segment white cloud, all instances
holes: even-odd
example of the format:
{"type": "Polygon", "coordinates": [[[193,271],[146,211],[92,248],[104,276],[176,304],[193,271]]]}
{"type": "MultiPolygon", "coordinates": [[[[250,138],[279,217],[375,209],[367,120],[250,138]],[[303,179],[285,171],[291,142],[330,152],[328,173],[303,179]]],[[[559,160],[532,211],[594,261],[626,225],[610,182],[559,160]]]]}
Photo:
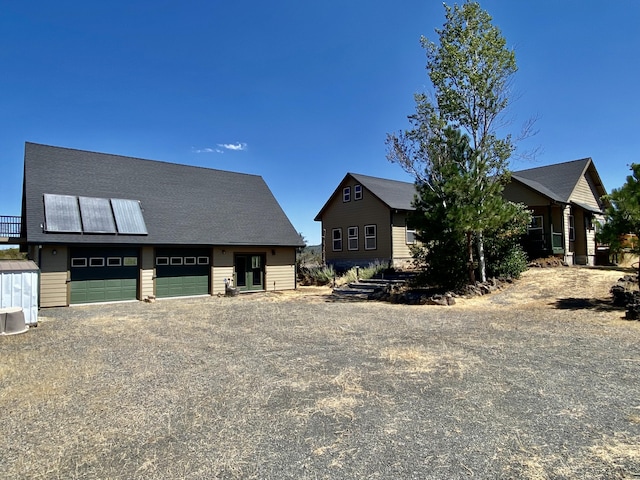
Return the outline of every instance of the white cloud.
{"type": "Polygon", "coordinates": [[[192,147],[192,149],[191,149],[193,153],[213,153],[214,151],[214,149],[208,147],[199,149],[192,147]]]}
{"type": "Polygon", "coordinates": [[[229,150],[236,151],[241,151],[246,150],[247,146],[247,144],[238,142],[234,144],[218,144],[218,148],[219,147],[229,150]]]}
{"type": "Polygon", "coordinates": [[[225,150],[238,151],[242,151],[247,149],[247,143],[236,142],[238,143],[224,144],[217,144],[216,148],[210,147],[205,147],[201,148],[191,147],[191,151],[198,154],[205,153],[216,153],[221,154],[225,153],[225,150]]]}

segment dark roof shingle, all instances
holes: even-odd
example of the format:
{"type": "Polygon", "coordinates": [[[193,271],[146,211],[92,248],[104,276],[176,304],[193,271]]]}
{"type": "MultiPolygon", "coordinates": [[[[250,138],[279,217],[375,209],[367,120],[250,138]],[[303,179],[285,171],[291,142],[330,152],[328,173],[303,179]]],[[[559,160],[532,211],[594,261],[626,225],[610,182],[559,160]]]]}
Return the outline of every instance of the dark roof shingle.
{"type": "Polygon", "coordinates": [[[589,166],[591,162],[590,158],[583,159],[560,163],[512,172],[512,177],[538,190],[542,193],[553,199],[568,202],[573,192],[581,177],[589,166]]]}
{"type": "Polygon", "coordinates": [[[263,179],[259,176],[73,149],[26,143],[25,148],[24,195],[27,221],[27,242],[32,243],[96,243],[190,245],[237,245],[302,246],[301,239],[263,179]],[[44,193],[105,198],[119,198],[140,200],[148,232],[147,236],[44,233],[40,225],[44,222],[43,197],[44,193]]]}

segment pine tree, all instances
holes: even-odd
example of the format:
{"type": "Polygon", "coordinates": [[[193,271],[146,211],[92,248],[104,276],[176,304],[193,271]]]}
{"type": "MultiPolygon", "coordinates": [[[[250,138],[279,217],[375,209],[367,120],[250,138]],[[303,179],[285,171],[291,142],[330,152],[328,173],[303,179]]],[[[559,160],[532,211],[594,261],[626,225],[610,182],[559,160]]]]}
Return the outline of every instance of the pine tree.
{"type": "MultiPolygon", "coordinates": [[[[460,6],[445,6],[446,21],[442,29],[437,29],[439,45],[422,37],[421,42],[426,51],[428,74],[433,86],[433,95],[415,94],[416,112],[409,116],[410,130],[387,136],[387,158],[400,166],[415,177],[418,194],[414,219],[420,237],[432,243],[438,240],[434,235],[456,237],[454,244],[462,245],[466,252],[466,267],[470,283],[475,280],[473,272],[474,258],[472,241],[477,245],[479,271],[482,282],[486,280],[486,268],[484,258],[484,232],[498,228],[520,212],[517,207],[503,199],[502,190],[509,179],[508,160],[515,148],[510,135],[500,139],[497,134],[501,115],[509,104],[508,87],[510,78],[517,70],[514,52],[508,48],[498,28],[492,25],[490,16],[476,2],[468,2],[460,6]]],[[[460,254],[450,251],[451,256],[460,254]]]]}

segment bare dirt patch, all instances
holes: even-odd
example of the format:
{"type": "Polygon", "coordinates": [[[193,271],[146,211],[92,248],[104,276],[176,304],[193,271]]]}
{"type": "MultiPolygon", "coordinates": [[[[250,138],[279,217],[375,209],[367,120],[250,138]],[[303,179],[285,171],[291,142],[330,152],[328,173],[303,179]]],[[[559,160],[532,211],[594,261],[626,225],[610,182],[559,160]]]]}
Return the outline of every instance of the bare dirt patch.
{"type": "Polygon", "coordinates": [[[377,302],[340,301],[327,289],[305,289],[289,293],[263,293],[227,298],[213,297],[42,310],[40,326],[23,335],[0,339],[0,466],[0,478],[59,479],[204,478],[514,478],[535,479],[558,478],[632,479],[640,472],[640,323],[621,320],[625,312],[606,306],[608,287],[621,273],[571,267],[528,271],[519,282],[493,295],[462,301],[451,307],[394,305],[377,302]]]}

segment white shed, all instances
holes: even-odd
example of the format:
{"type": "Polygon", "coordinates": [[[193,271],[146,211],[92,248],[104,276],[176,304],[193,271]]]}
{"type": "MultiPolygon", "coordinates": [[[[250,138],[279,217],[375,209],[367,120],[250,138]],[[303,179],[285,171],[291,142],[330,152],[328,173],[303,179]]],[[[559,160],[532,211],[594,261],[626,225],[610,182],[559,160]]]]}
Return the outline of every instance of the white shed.
{"type": "Polygon", "coordinates": [[[38,306],[39,286],[39,268],[33,261],[23,260],[0,260],[0,308],[19,307],[23,309],[26,324],[33,326],[37,325],[38,306]]]}

